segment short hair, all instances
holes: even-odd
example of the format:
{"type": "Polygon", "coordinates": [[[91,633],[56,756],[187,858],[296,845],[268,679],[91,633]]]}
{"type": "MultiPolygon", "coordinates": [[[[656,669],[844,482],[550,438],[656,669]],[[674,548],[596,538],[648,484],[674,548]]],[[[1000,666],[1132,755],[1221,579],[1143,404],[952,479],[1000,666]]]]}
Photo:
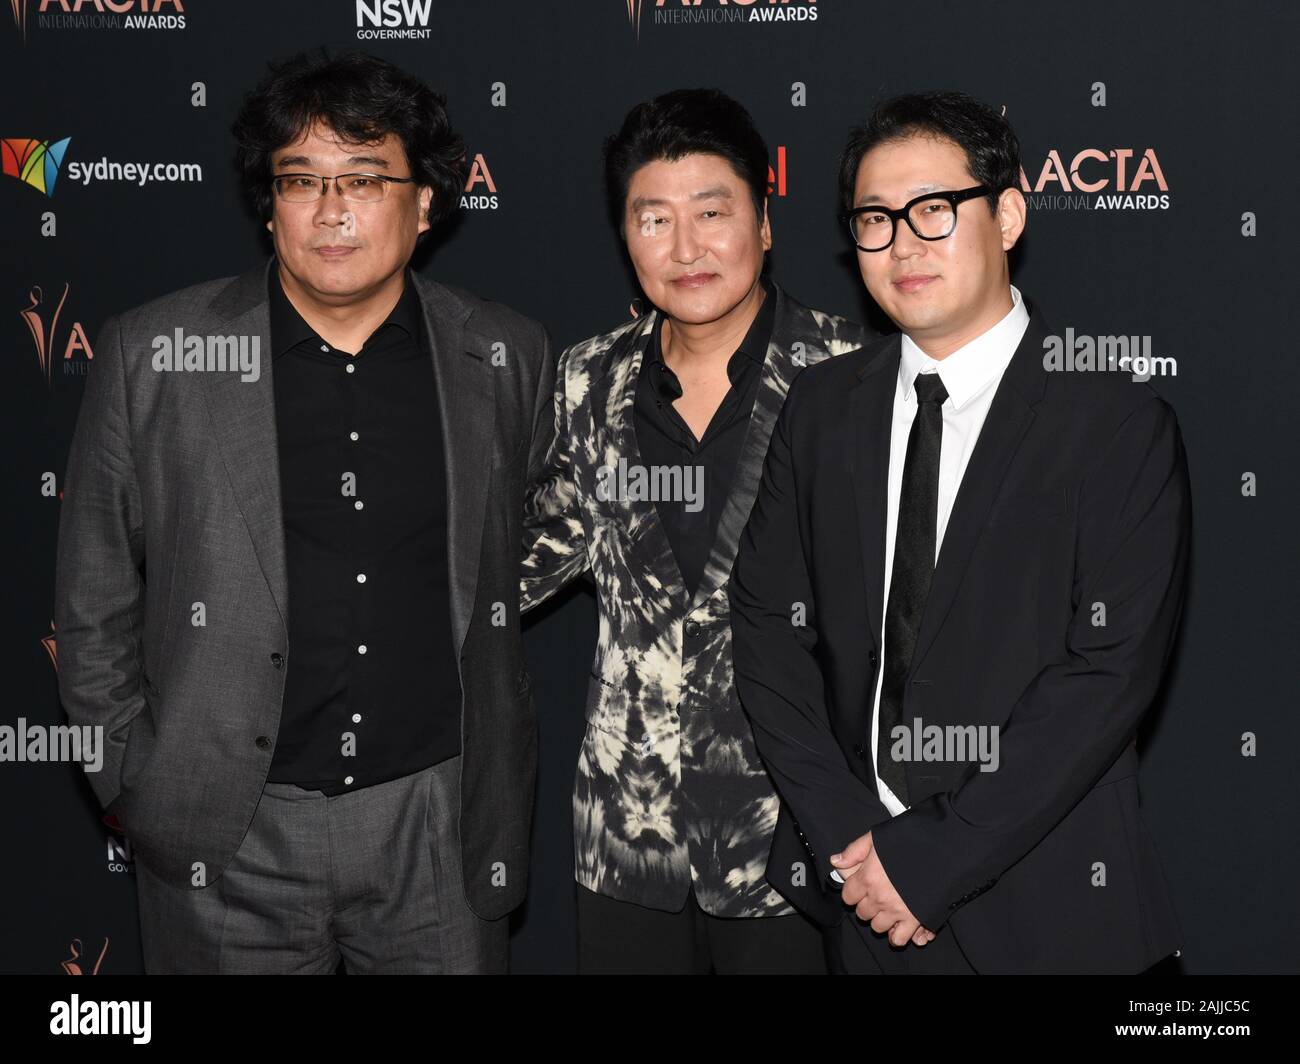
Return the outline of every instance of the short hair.
{"type": "Polygon", "coordinates": [[[269,72],[244,99],[231,129],[237,144],[235,160],[245,194],[262,221],[272,218],[271,153],[297,141],[318,120],[329,126],[346,143],[372,143],[391,133],[401,140],[415,183],[434,188],[427,219],[432,227],[450,216],[458,207],[468,175],[464,141],[450,126],[444,96],[390,62],[356,50],[332,54],[322,48],[269,64],[269,72]]]}
{"type": "Polygon", "coordinates": [[[761,221],[768,188],[769,153],[747,110],[740,103],[715,88],[677,89],[636,105],[628,113],[619,132],[604,141],[605,184],[610,213],[616,227],[622,232],[626,199],[633,175],[644,165],[659,160],[672,162],[690,154],[711,154],[723,157],[748,187],[757,217],[761,221]]]}
{"type": "Polygon", "coordinates": [[[852,209],[854,188],[861,159],[872,149],[884,143],[922,136],[944,138],[956,143],[965,153],[969,170],[978,182],[991,190],[987,198],[991,212],[996,213],[998,196],[1007,188],[1019,187],[1020,151],[1018,140],[1005,116],[974,97],[954,90],[894,96],[876,105],[866,123],[851,131],[840,161],[839,181],[842,206],[846,210],[852,209]]]}

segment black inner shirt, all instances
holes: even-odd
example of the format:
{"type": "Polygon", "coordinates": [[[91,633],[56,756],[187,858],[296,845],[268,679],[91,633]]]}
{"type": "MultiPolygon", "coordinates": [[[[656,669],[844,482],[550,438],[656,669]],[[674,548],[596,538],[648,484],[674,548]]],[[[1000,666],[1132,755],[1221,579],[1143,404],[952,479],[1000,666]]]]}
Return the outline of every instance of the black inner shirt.
{"type": "Polygon", "coordinates": [[[775,296],[770,282],[760,279],[765,296],[751,327],[728,363],[729,389],[698,442],[672,403],[683,394],[677,375],[664,363],[661,340],[662,322],[657,322],[638,377],[634,403],[634,428],[641,461],[647,466],[702,466],[702,505],[696,510],[688,499],[657,500],[655,504],[688,593],[693,596],[701,580],[734,479],[773,328],[775,296]]]}
{"type": "Polygon", "coordinates": [[[460,752],[461,693],[450,621],[447,555],[447,491],[438,397],[420,300],[409,270],[397,305],[354,355],[333,348],[309,326],[285,296],[276,265],[269,280],[273,377],[288,585],[289,646],[282,717],[268,780],[338,794],[413,773],[460,752]]]}

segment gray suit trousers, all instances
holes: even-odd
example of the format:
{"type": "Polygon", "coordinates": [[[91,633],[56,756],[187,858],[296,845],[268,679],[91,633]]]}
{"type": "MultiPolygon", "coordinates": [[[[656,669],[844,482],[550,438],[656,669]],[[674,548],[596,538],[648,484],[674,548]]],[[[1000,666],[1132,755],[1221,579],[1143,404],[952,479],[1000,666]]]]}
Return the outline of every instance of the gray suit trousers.
{"type": "Polygon", "coordinates": [[[484,921],[469,908],[464,895],[458,833],[460,760],[458,756],[405,777],[335,796],[289,784],[267,783],[246,836],[226,870],[215,882],[201,889],[179,889],[161,881],[138,859],[136,867],[144,964],[148,973],[332,974],[342,958],[348,974],[505,973],[508,963],[508,917],[484,921]]]}

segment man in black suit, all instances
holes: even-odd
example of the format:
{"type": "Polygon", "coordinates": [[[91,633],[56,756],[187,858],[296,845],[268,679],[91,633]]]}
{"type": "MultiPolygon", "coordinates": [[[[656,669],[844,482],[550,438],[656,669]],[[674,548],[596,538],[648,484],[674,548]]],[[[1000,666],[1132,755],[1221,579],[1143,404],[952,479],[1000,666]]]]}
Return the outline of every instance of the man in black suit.
{"type": "Polygon", "coordinates": [[[769,881],[827,925],[840,970],[868,972],[1138,972],[1173,953],[1180,936],[1157,854],[1140,816],[1135,733],[1163,678],[1182,610],[1190,540],[1190,500],[1184,448],[1172,408],[1128,372],[1055,372],[1053,330],[1010,283],[1007,256],[1026,225],[1017,140],[1003,116],[961,93],[931,93],[888,100],[851,136],[841,164],[841,191],[863,281],[900,333],[798,375],[769,448],[763,482],[740,546],[731,585],[734,662],[740,697],[785,807],[768,866],[769,881]],[[810,889],[791,889],[811,858],[810,889]]]}

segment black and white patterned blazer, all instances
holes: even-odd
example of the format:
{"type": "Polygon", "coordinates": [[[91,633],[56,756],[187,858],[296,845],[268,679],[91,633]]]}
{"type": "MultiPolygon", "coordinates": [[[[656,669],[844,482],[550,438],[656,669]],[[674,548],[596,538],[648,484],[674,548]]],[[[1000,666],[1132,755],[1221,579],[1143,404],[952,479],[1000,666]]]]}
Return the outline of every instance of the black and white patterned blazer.
{"type": "Polygon", "coordinates": [[[873,334],[848,320],[804,307],[776,284],[773,330],[736,473],[701,582],[694,596],[688,596],[654,502],[622,499],[595,490],[600,468],[640,463],[632,416],[636,381],[654,330],[664,321],[658,310],[564,350],[557,364],[553,437],[542,474],[527,490],[521,608],[535,607],[573,578],[590,569],[599,598],[599,637],[586,706],[587,728],[578,759],[573,802],[576,881],[596,892],[661,910],[680,910],[692,882],[701,908],[723,918],[790,914],[795,909],[765,881],[765,869],[780,805],[759,757],[733,681],[727,583],[740,536],[755,497],[771,432],[793,377],[801,367],[860,348],[873,334]]]}

